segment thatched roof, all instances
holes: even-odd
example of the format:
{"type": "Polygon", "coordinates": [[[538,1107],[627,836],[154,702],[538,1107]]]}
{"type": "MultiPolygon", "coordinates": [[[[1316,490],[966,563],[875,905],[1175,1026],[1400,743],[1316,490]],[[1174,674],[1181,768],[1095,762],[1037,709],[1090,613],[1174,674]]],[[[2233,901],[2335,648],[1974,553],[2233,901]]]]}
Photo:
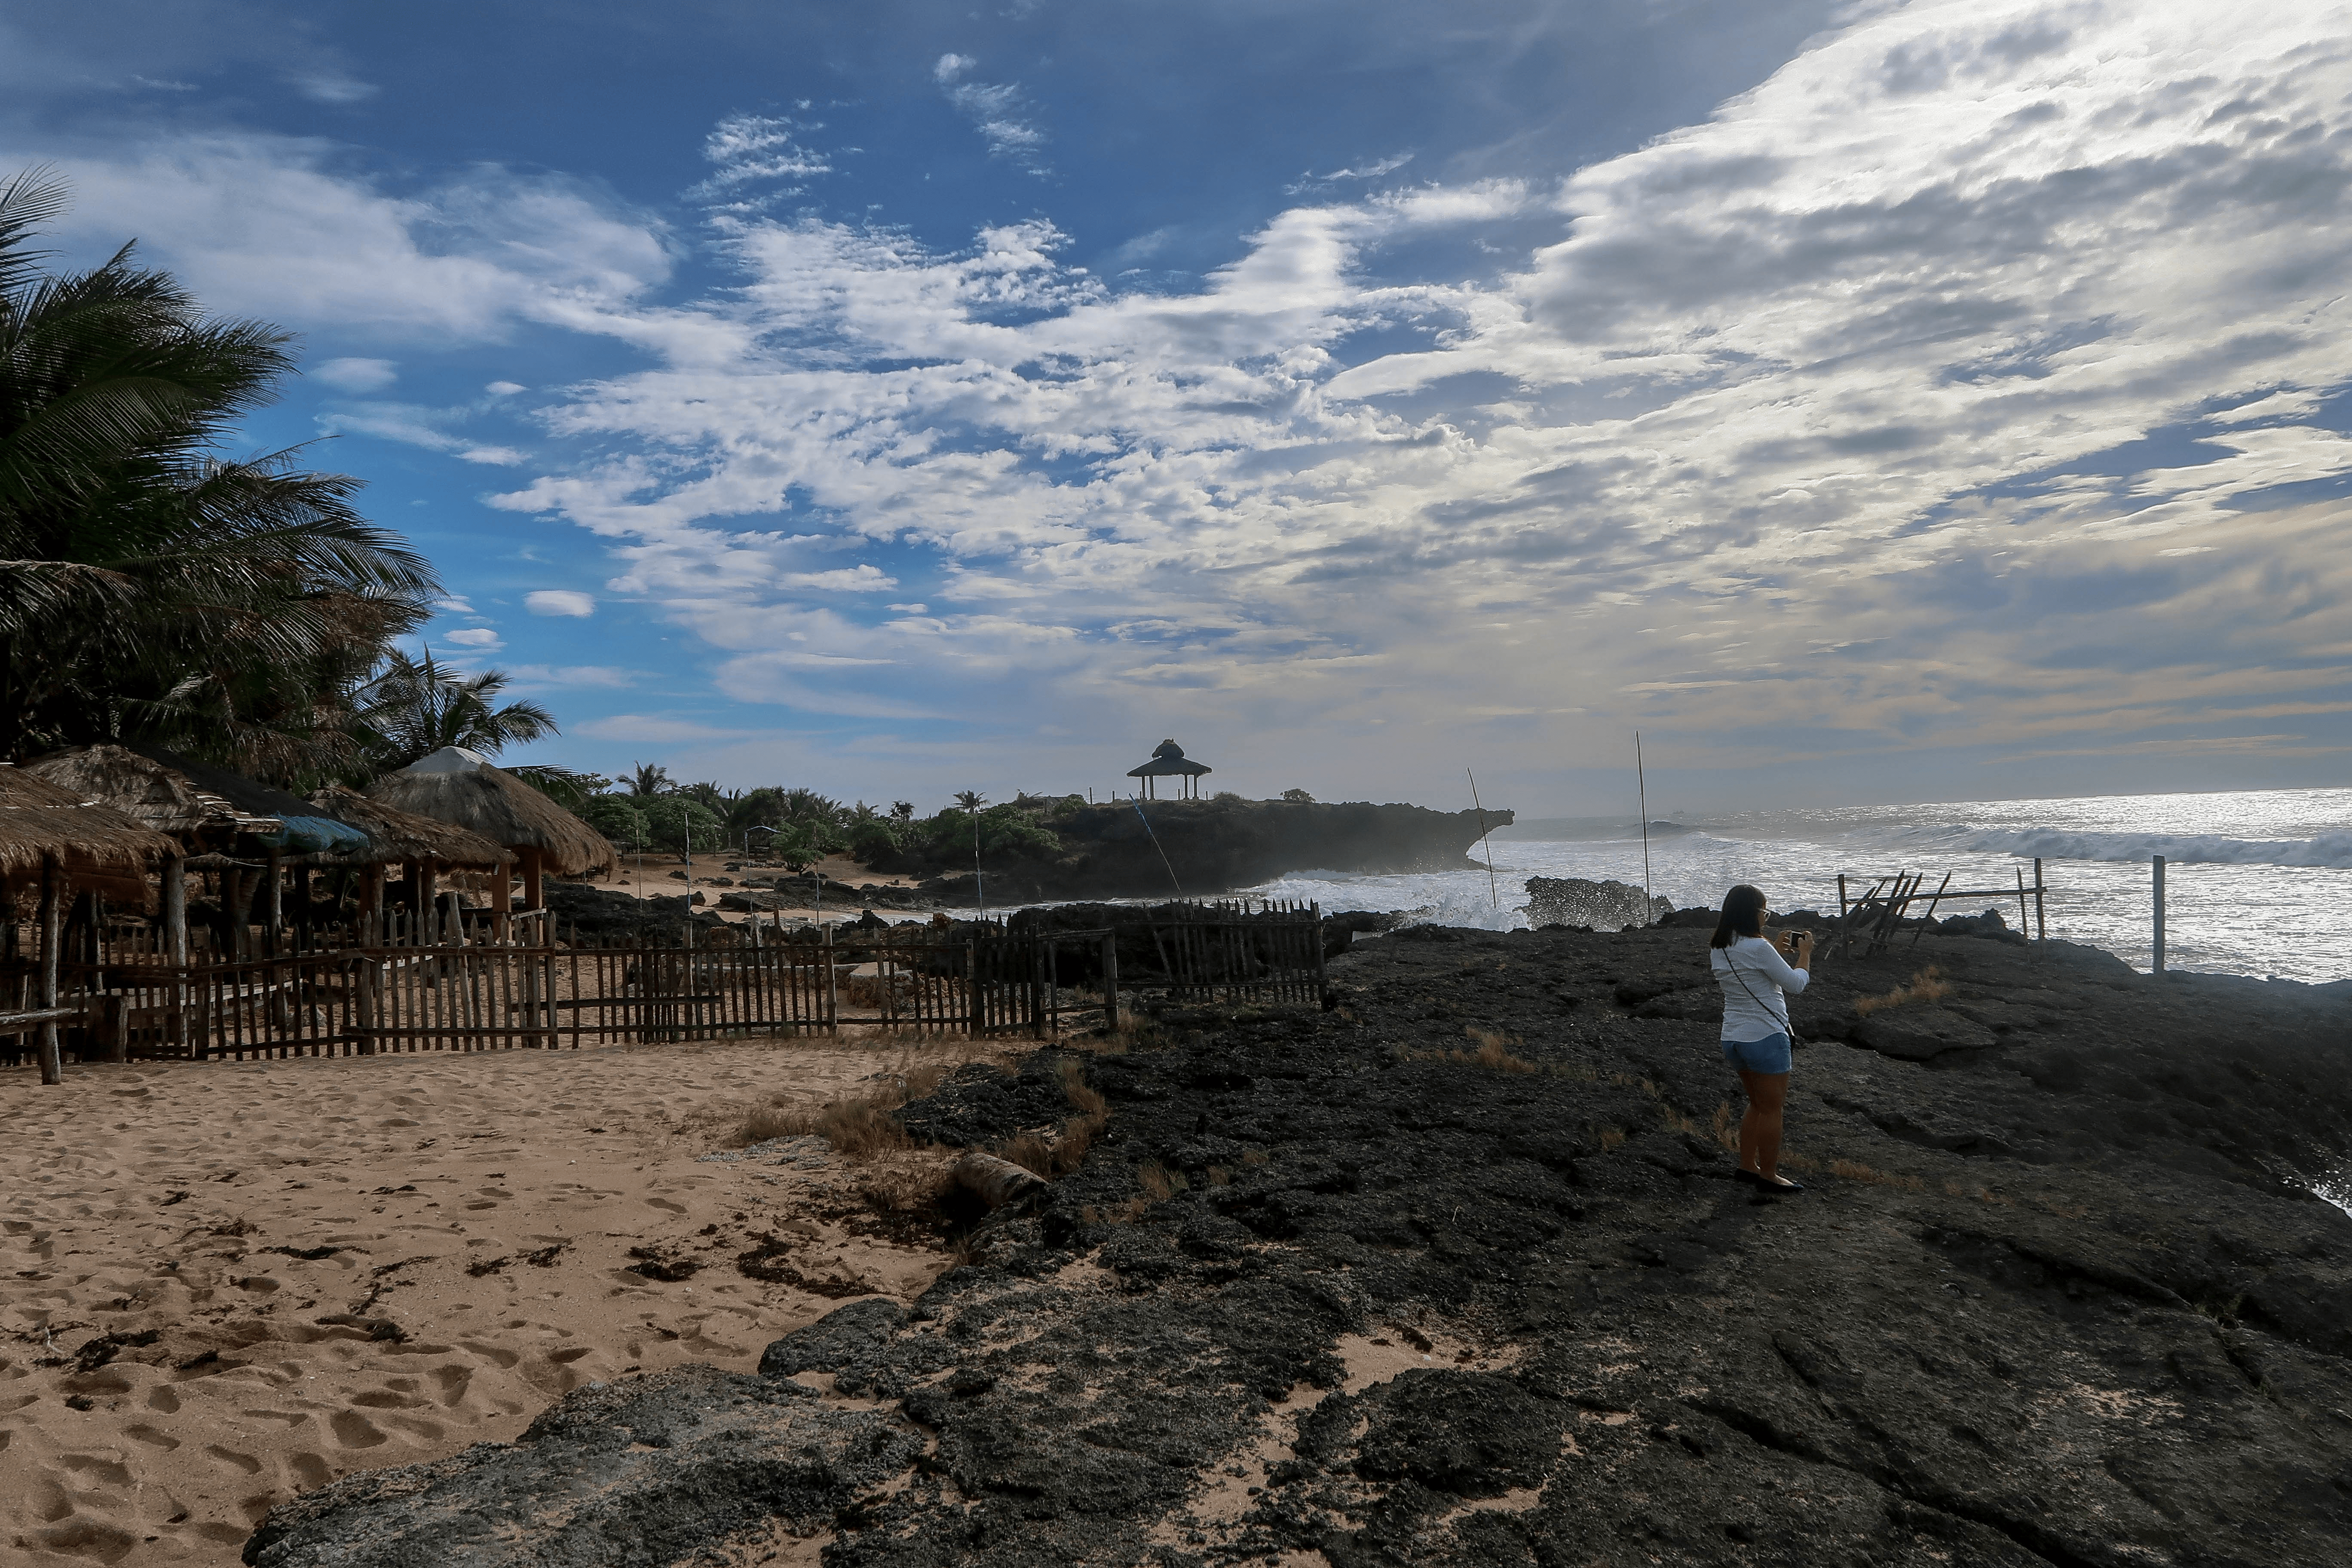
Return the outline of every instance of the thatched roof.
{"type": "Polygon", "coordinates": [[[179,853],[178,843],[122,814],[16,767],[0,763],[0,877],[15,879],[40,875],[46,855],[54,855],[71,884],[98,887],[110,897],[145,900],[144,873],[152,863],[179,853]]]}
{"type": "Polygon", "coordinates": [[[365,850],[365,834],[324,816],[296,795],[158,747],[100,744],[52,754],[26,764],[26,771],[191,844],[201,837],[223,834],[247,835],[262,847],[300,852],[365,850]]]}
{"type": "Polygon", "coordinates": [[[337,784],[314,792],[310,803],[324,813],[367,834],[373,847],[360,858],[388,862],[412,861],[446,866],[491,868],[513,864],[515,854],[463,827],[401,809],[337,784]]]}
{"type": "Polygon", "coordinates": [[[1127,772],[1129,777],[1155,777],[1177,775],[1196,776],[1209,773],[1213,771],[1210,766],[1186,759],[1182,748],[1171,738],[1163,741],[1154,751],[1151,761],[1127,772]]]}
{"type": "Polygon", "coordinates": [[[507,848],[541,850],[545,868],[558,876],[575,876],[617,865],[617,857],[611,844],[598,832],[539,791],[463,748],[447,747],[407,768],[377,780],[366,792],[369,796],[408,812],[457,825],[507,848]]]}

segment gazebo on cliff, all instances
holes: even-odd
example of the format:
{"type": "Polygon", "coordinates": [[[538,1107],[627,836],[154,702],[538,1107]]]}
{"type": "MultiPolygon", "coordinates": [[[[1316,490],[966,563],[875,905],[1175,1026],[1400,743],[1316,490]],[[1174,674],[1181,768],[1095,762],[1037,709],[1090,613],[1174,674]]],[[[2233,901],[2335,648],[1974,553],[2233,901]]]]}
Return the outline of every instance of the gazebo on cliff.
{"type": "Polygon", "coordinates": [[[1181,747],[1171,738],[1161,742],[1147,763],[1128,772],[1127,776],[1143,780],[1146,797],[1156,798],[1156,778],[1169,776],[1182,779],[1182,798],[1197,798],[1199,777],[1213,771],[1209,765],[1187,759],[1181,747]]]}

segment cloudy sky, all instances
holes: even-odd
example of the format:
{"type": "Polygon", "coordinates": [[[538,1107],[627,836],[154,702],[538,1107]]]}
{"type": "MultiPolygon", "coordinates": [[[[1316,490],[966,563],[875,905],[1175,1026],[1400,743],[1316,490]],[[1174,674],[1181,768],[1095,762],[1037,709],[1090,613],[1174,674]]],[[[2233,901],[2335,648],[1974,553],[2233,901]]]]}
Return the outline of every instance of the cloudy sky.
{"type": "Polygon", "coordinates": [[[2147,0],[1003,0],[836,4],[495,0],[324,8],[274,0],[31,0],[0,14],[0,168],[53,163],[79,193],[62,244],[84,259],[132,237],[224,311],[266,316],[304,334],[307,375],[249,434],[368,479],[371,505],[431,551],[452,591],[432,647],[510,670],[566,727],[531,758],[940,804],[953,788],[1102,791],[1171,734],[1238,791],[1457,804],[1471,765],[1488,800],[1544,815],[1621,810],[1639,726],[1659,801],[1693,807],[2342,783],[2352,747],[2347,321],[2352,300],[2352,6],[2147,0]]]}

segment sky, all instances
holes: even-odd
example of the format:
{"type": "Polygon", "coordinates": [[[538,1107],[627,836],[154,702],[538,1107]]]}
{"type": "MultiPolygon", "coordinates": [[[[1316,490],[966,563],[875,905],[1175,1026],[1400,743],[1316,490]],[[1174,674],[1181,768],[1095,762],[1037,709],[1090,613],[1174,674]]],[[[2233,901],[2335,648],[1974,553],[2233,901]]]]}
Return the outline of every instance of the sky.
{"type": "Polygon", "coordinates": [[[2352,752],[2352,553],[2342,542],[2352,481],[2352,5],[2221,7],[2179,0],[1087,0],[303,5],[274,0],[23,0],[0,14],[0,174],[46,163],[75,187],[56,265],[88,264],[131,238],[217,310],[299,332],[304,374],[245,436],[366,481],[365,506],[429,552],[449,592],[424,641],[552,708],[563,734],[505,757],[891,800],[1112,789],[1167,736],[1216,768],[1210,787],[1465,806],[1470,791],[1530,816],[1628,809],[1636,729],[1657,802],[1688,809],[2339,784],[2352,752]]]}

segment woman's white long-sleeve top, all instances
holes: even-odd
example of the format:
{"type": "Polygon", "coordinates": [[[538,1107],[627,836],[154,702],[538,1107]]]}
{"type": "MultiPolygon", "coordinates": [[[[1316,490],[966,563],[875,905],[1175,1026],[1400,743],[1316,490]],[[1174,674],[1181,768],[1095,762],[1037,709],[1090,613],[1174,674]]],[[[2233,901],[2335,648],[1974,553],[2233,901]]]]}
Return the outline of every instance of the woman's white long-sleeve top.
{"type": "Polygon", "coordinates": [[[1725,1008],[1720,1039],[1734,1041],[1751,1041],[1790,1031],[1785,994],[1801,993],[1809,982],[1809,972],[1790,966],[1775,945],[1760,936],[1738,939],[1729,948],[1711,949],[1710,966],[1724,995],[1725,1008]]]}

